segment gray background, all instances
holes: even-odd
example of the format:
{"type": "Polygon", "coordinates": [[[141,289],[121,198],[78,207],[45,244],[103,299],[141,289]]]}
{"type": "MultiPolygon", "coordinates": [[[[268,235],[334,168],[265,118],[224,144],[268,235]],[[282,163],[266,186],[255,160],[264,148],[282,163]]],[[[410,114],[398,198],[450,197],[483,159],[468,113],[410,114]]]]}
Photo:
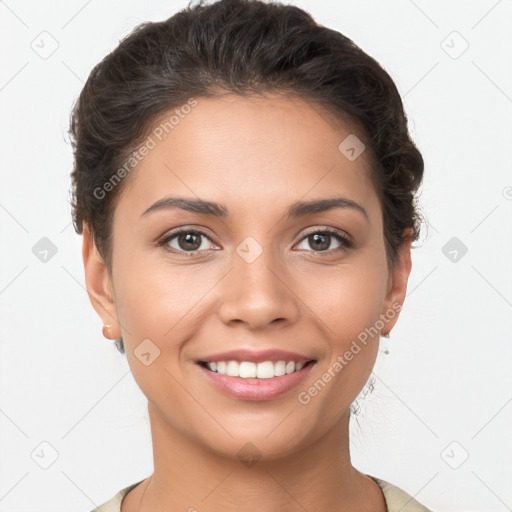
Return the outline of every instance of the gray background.
{"type": "MultiPolygon", "coordinates": [[[[413,253],[413,268],[403,313],[389,340],[389,356],[382,349],[374,372],[375,388],[352,427],[352,457],[357,468],[396,484],[436,511],[499,511],[512,510],[511,463],[512,386],[510,333],[512,325],[511,235],[512,185],[510,144],[512,111],[512,0],[459,1],[311,1],[290,2],[306,9],[320,22],[346,34],[384,66],[396,81],[409,116],[412,134],[424,156],[427,169],[420,203],[429,223],[413,253]]],[[[149,476],[153,467],[145,397],[138,391],[125,360],[101,334],[101,324],[86,296],[81,258],[81,239],[70,224],[69,181],[72,159],[67,134],[69,111],[92,67],[140,21],[165,19],[187,4],[183,1],[68,1],[0,1],[0,145],[0,247],[0,511],[89,511],[127,485],[149,476]]]]}

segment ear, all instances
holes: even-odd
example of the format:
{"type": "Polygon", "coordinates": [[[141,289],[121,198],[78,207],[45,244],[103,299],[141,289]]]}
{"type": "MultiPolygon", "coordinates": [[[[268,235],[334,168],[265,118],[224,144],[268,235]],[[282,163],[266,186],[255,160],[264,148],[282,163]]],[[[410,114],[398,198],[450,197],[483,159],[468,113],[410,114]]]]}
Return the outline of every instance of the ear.
{"type": "Polygon", "coordinates": [[[116,339],[121,337],[121,333],[113,293],[113,288],[110,275],[104,262],[97,249],[92,230],[85,223],[83,233],[83,238],[82,255],[83,259],[87,292],[92,305],[102,320],[104,325],[110,325],[109,338],[116,339]]]}
{"type": "Polygon", "coordinates": [[[408,280],[412,267],[411,252],[412,236],[413,232],[412,228],[406,228],[403,232],[402,237],[404,241],[398,249],[396,262],[391,269],[388,281],[388,289],[384,304],[384,309],[382,312],[388,319],[381,335],[388,335],[398,320],[400,310],[404,302],[406,294],[408,280]]]}

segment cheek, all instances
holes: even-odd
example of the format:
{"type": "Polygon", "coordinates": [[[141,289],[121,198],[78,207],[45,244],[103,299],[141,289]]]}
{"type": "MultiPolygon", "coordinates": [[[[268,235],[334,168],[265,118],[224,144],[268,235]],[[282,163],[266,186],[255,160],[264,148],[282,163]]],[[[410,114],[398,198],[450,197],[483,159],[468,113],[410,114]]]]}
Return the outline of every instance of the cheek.
{"type": "Polygon", "coordinates": [[[379,339],[375,326],[382,312],[387,282],[387,267],[380,265],[376,259],[368,258],[365,265],[347,265],[327,275],[323,279],[317,272],[311,276],[318,286],[309,288],[308,304],[315,313],[323,332],[326,356],[316,374],[307,385],[300,390],[298,401],[312,418],[322,418],[316,429],[323,432],[331,425],[339,420],[363,388],[371,374],[378,353],[379,339]]]}
{"type": "Polygon", "coordinates": [[[207,263],[195,265],[191,264],[181,265],[167,263],[161,258],[152,259],[142,254],[138,257],[133,253],[129,258],[118,258],[115,277],[116,307],[123,334],[123,339],[129,363],[135,378],[143,391],[160,381],[167,381],[170,377],[165,368],[174,373],[182,361],[183,347],[188,347],[188,341],[194,338],[210,312],[208,294],[220,281],[225,272],[224,268],[220,266],[215,267],[207,263]],[[153,350],[158,356],[151,365],[152,372],[146,372],[144,367],[138,359],[143,347],[148,347],[150,354],[153,350]]]}
{"type": "Polygon", "coordinates": [[[317,271],[311,275],[307,302],[312,311],[316,313],[326,341],[327,360],[322,371],[331,370],[337,377],[334,384],[331,388],[335,388],[351,402],[364,385],[373,367],[377,355],[379,340],[379,320],[385,300],[388,274],[385,262],[370,253],[350,262],[334,271],[327,272],[323,269],[323,277],[317,271]],[[311,285],[316,281],[316,286],[311,285]]]}
{"type": "MultiPolygon", "coordinates": [[[[213,295],[222,300],[215,291],[229,267],[214,261],[189,264],[168,263],[160,256],[153,259],[133,251],[125,251],[129,256],[117,257],[115,263],[116,273],[114,282],[118,317],[123,329],[123,338],[126,348],[133,350],[145,339],[153,340],[162,349],[177,348],[199,330],[207,315],[219,306],[210,302],[213,295]]],[[[296,297],[291,297],[302,311],[299,321],[316,323],[332,352],[344,352],[346,346],[368,327],[374,324],[382,311],[387,283],[387,269],[384,256],[372,251],[364,251],[338,265],[307,264],[307,268],[292,268],[286,279],[296,297]]]]}
{"type": "Polygon", "coordinates": [[[375,323],[382,311],[386,293],[388,275],[386,265],[377,258],[371,256],[355,258],[336,268],[319,268],[309,272],[307,281],[302,281],[302,296],[307,304],[325,325],[327,334],[330,339],[339,340],[340,348],[350,339],[355,339],[360,332],[375,323]]]}
{"type": "MultiPolygon", "coordinates": [[[[118,249],[114,263],[114,284],[118,317],[122,327],[124,343],[128,359],[132,359],[135,379],[141,364],[133,357],[143,340],[150,340],[167,356],[155,360],[155,367],[162,365],[165,358],[170,368],[179,363],[182,347],[197,334],[203,324],[214,321],[212,317],[219,304],[212,302],[211,297],[216,296],[218,301],[223,299],[216,286],[225,286],[221,282],[229,266],[213,261],[204,261],[196,264],[169,262],[160,254],[149,257],[147,253],[126,247],[118,249]]],[[[362,251],[352,256],[348,255],[340,264],[332,265],[308,263],[289,268],[286,280],[290,287],[291,300],[295,301],[302,312],[298,319],[318,341],[327,359],[332,361],[345,353],[365,329],[375,324],[382,310],[387,280],[387,271],[384,252],[373,249],[362,251]]],[[[350,366],[366,368],[374,355],[371,350],[363,350],[350,366]]],[[[150,378],[145,373],[140,375],[143,379],[150,378]]],[[[372,339],[368,338],[369,346],[372,339]]]]}
{"type": "Polygon", "coordinates": [[[218,279],[212,272],[213,267],[206,264],[180,264],[166,260],[163,248],[155,251],[132,250],[129,255],[122,256],[121,251],[115,262],[116,273],[114,280],[116,295],[116,306],[120,321],[123,322],[128,332],[133,332],[140,336],[161,338],[185,318],[188,314],[193,313],[194,305],[200,306],[200,299],[206,295],[218,279]]]}

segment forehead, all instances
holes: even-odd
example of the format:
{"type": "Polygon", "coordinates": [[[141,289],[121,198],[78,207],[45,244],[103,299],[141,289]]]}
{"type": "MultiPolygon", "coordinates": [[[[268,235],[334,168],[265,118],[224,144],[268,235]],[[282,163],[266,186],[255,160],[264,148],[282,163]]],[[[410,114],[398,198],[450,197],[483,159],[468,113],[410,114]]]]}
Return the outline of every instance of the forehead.
{"type": "Polygon", "coordinates": [[[141,212],[147,208],[150,202],[160,199],[167,194],[197,197],[230,204],[241,209],[251,209],[280,204],[284,201],[342,195],[361,203],[371,210],[377,198],[370,177],[371,156],[366,150],[354,159],[353,154],[346,152],[347,145],[361,144],[354,149],[359,152],[363,146],[354,126],[330,114],[319,106],[298,97],[286,97],[282,95],[242,97],[233,93],[218,97],[197,98],[193,107],[182,108],[176,107],[159,118],[152,127],[144,143],[150,148],[137,164],[129,178],[126,189],[121,195],[130,196],[130,208],[141,212]]]}

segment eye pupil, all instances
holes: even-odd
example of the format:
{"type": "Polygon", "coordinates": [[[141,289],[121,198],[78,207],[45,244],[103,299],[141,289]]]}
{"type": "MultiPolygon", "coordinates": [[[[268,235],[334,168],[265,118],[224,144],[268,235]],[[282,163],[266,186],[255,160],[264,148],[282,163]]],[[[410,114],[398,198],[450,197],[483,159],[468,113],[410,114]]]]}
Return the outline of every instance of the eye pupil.
{"type": "Polygon", "coordinates": [[[181,234],[178,238],[178,242],[181,249],[186,250],[192,250],[197,249],[201,246],[201,242],[200,235],[194,233],[190,233],[181,234]],[[195,244],[194,242],[195,239],[195,244]]]}
{"type": "MultiPolygon", "coordinates": [[[[200,249],[202,245],[203,237],[209,238],[204,234],[197,231],[187,231],[183,230],[167,238],[163,243],[171,245],[170,239],[178,240],[179,251],[191,253],[201,253],[200,249]]],[[[349,243],[343,240],[343,236],[332,234],[328,231],[318,231],[305,236],[302,241],[307,240],[310,247],[316,252],[321,252],[330,251],[330,248],[333,237],[338,240],[342,247],[350,247],[349,243]]],[[[174,251],[178,251],[177,247],[174,251]]]]}
{"type": "Polygon", "coordinates": [[[312,239],[316,242],[311,246],[321,251],[326,250],[329,248],[330,242],[330,235],[318,234],[318,233],[310,236],[310,239],[312,239]]]}

